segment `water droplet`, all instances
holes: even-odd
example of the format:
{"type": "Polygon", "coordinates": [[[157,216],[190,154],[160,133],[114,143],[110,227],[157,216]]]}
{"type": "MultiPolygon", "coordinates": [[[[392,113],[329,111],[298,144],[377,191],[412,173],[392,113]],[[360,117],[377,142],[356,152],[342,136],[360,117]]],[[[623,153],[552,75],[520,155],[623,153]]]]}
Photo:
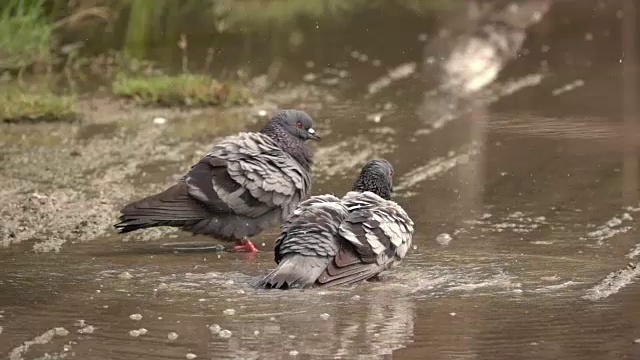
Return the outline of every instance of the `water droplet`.
{"type": "Polygon", "coordinates": [[[96,328],[95,327],[91,325],[87,325],[78,330],[77,332],[81,334],[91,334],[94,332],[96,328]]]}
{"type": "Polygon", "coordinates": [[[130,279],[134,278],[133,277],[128,271],[125,271],[118,275],[119,278],[127,280],[130,279]]]}
{"type": "Polygon", "coordinates": [[[438,235],[437,236],[435,240],[441,245],[446,246],[451,242],[452,238],[448,233],[442,233],[438,235]]]}
{"type": "Polygon", "coordinates": [[[619,219],[615,217],[614,217],[607,222],[607,226],[611,227],[615,227],[621,224],[622,222],[623,221],[619,219]]]}
{"type": "Polygon", "coordinates": [[[218,324],[214,324],[209,326],[209,330],[210,330],[212,334],[217,334],[222,330],[220,326],[218,324]]]}
{"type": "Polygon", "coordinates": [[[55,335],[58,336],[67,336],[69,333],[69,331],[62,327],[56,327],[54,330],[55,335]]]}

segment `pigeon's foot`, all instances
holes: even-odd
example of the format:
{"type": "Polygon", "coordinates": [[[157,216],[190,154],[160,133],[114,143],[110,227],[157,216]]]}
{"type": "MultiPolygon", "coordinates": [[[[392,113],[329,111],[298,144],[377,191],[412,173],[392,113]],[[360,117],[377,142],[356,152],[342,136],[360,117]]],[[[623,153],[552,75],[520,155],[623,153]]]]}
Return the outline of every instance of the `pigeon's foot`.
{"type": "Polygon", "coordinates": [[[250,253],[254,253],[258,252],[257,248],[255,246],[252,241],[246,238],[245,238],[238,241],[236,246],[232,247],[234,251],[245,251],[250,253]]]}

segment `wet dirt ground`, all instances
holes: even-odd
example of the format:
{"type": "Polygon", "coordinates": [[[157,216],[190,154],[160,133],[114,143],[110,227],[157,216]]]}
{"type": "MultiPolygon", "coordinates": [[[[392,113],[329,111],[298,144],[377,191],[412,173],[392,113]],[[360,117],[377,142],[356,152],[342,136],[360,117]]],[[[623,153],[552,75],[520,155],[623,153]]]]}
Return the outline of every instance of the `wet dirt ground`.
{"type": "MultiPolygon", "coordinates": [[[[503,10],[490,10],[472,22],[465,8],[426,19],[394,8],[367,10],[345,23],[326,20],[300,30],[308,39],[284,60],[257,46],[252,55],[256,69],[278,65],[277,84],[254,107],[229,110],[184,111],[129,108],[103,98],[85,100],[85,121],[79,124],[2,125],[0,159],[0,357],[11,359],[278,359],[283,358],[428,359],[640,359],[640,240],[639,164],[640,156],[638,6],[634,1],[529,1],[503,10]],[[111,231],[119,205],[161,189],[179,177],[219,137],[260,126],[259,109],[302,107],[314,117],[323,140],[315,146],[314,193],[345,193],[361,165],[372,156],[383,156],[395,164],[395,198],[416,221],[415,246],[405,261],[380,282],[323,291],[255,291],[251,285],[274,265],[271,250],[277,227],[254,239],[261,252],[254,256],[225,253],[174,253],[163,250],[162,243],[205,239],[164,228],[121,237],[111,231]],[[157,125],[152,119],[162,116],[168,121],[157,125]]],[[[230,50],[226,67],[239,61],[230,50]]]]}

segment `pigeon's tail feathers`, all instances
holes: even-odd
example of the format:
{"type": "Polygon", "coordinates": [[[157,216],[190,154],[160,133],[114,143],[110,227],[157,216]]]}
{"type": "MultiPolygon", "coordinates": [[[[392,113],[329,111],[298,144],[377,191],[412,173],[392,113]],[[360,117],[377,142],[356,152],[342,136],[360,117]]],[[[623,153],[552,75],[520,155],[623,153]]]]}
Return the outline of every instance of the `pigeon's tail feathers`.
{"type": "Polygon", "coordinates": [[[126,233],[152,227],[160,226],[160,224],[156,221],[141,219],[134,219],[132,220],[125,220],[118,223],[113,226],[118,230],[119,233],[126,233]]]}
{"type": "Polygon", "coordinates": [[[209,215],[206,208],[195,199],[189,196],[185,183],[179,183],[158,194],[154,195],[126,205],[121,211],[120,222],[114,225],[117,230],[121,233],[125,233],[141,229],[159,226],[172,226],[181,227],[188,224],[205,218],[209,215]]]}
{"type": "Polygon", "coordinates": [[[379,264],[376,262],[365,262],[352,246],[341,248],[336,257],[332,258],[325,271],[318,277],[317,281],[318,287],[331,287],[341,285],[350,285],[373,278],[374,277],[385,270],[388,266],[386,263],[379,264]]]}
{"type": "Polygon", "coordinates": [[[324,257],[312,256],[308,256],[297,254],[289,254],[283,258],[275,269],[259,282],[257,286],[261,288],[274,289],[285,289],[308,288],[314,286],[317,279],[325,269],[331,259],[324,257]]]}

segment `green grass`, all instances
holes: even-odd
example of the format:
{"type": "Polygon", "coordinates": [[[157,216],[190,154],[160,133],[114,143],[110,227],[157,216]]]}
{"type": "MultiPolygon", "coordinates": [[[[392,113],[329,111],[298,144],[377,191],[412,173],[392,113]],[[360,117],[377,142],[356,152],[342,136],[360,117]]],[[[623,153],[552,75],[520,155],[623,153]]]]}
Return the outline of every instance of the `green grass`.
{"type": "Polygon", "coordinates": [[[76,111],[76,99],[72,96],[62,96],[46,90],[38,90],[34,88],[23,88],[16,85],[9,85],[3,83],[0,87],[0,122],[32,122],[71,121],[77,119],[78,114],[76,111]]]}
{"type": "Polygon", "coordinates": [[[132,99],[140,105],[199,107],[214,106],[227,106],[247,103],[249,96],[248,90],[238,85],[222,83],[208,76],[191,74],[148,76],[128,75],[120,74],[116,78],[112,86],[113,93],[117,96],[132,99]]]}
{"type": "Polygon", "coordinates": [[[32,1],[16,0],[6,0],[0,9],[0,69],[19,69],[37,63],[45,63],[49,61],[52,42],[52,26],[48,21],[44,13],[43,0],[32,1]]]}

